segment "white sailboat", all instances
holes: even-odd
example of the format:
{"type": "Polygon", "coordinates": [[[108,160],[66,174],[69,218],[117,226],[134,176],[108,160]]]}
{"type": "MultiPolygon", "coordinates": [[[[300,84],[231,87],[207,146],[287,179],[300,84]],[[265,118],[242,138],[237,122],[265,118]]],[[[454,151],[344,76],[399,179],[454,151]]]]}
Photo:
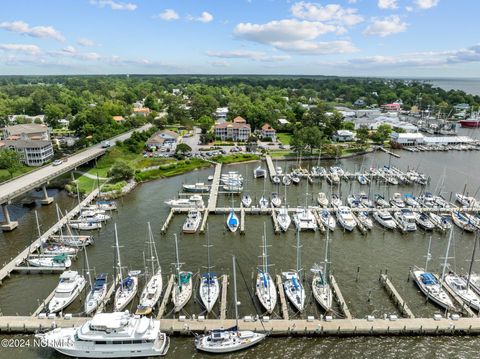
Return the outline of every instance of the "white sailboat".
{"type": "Polygon", "coordinates": [[[325,193],[323,192],[319,192],[317,196],[317,201],[320,206],[324,207],[328,207],[329,201],[325,193]]]}
{"type": "Polygon", "coordinates": [[[241,200],[244,207],[248,208],[249,207],[252,205],[252,199],[250,195],[249,194],[245,194],[242,196],[242,200],[241,200]]]}
{"type": "Polygon", "coordinates": [[[324,262],[323,267],[315,264],[311,270],[314,275],[312,281],[312,291],[314,296],[316,300],[319,304],[326,312],[330,312],[332,310],[333,300],[333,296],[332,289],[329,282],[330,277],[329,270],[328,252],[329,250],[329,231],[327,228],[327,233],[325,245],[325,251],[324,262]]]}
{"type": "Polygon", "coordinates": [[[324,227],[329,229],[330,231],[334,231],[336,227],[336,221],[334,216],[328,210],[324,209],[324,210],[319,211],[318,215],[321,222],[324,226],[324,227]]]}
{"type": "Polygon", "coordinates": [[[227,228],[232,232],[236,232],[239,226],[239,220],[232,207],[231,210],[227,218],[227,228]]]}
{"type": "Polygon", "coordinates": [[[172,301],[174,305],[174,311],[179,312],[186,304],[190,299],[192,295],[193,290],[192,277],[192,272],[182,271],[180,270],[183,263],[179,263],[179,256],[177,235],[174,234],[176,253],[176,261],[175,265],[176,273],[174,287],[172,291],[172,301]]]}
{"type": "Polygon", "coordinates": [[[302,267],[301,269],[300,248],[300,232],[301,231],[297,230],[297,242],[296,246],[297,254],[296,265],[296,269],[292,271],[286,272],[281,272],[284,279],[283,284],[284,290],[287,297],[299,312],[303,312],[305,305],[305,291],[301,279],[301,275],[302,267]]]}
{"type": "Polygon", "coordinates": [[[235,326],[228,329],[221,329],[213,330],[207,334],[198,336],[195,339],[195,346],[197,350],[212,353],[228,353],[246,349],[255,345],[265,339],[266,335],[264,334],[251,331],[241,330],[243,331],[238,330],[238,307],[239,303],[237,297],[236,272],[236,263],[234,255],[232,259],[233,265],[234,297],[235,309],[235,326]]]}
{"type": "Polygon", "coordinates": [[[269,314],[273,312],[277,302],[276,287],[274,282],[268,270],[269,265],[268,262],[267,244],[265,224],[264,225],[264,234],[262,237],[262,267],[257,269],[256,290],[256,294],[260,302],[265,309],[269,314]]]}
{"type": "Polygon", "coordinates": [[[279,197],[278,193],[274,192],[273,192],[271,196],[271,202],[274,207],[280,207],[282,202],[280,197],[279,197]]]}
{"type": "Polygon", "coordinates": [[[212,267],[210,261],[210,246],[209,242],[208,227],[207,230],[207,242],[206,246],[207,250],[207,272],[202,275],[199,289],[202,302],[206,309],[208,314],[212,310],[218,298],[220,291],[219,282],[216,273],[211,271],[212,267]]]}
{"type": "Polygon", "coordinates": [[[148,241],[147,241],[149,252],[149,257],[146,262],[150,262],[150,267],[146,266],[145,270],[146,280],[148,280],[140,296],[139,303],[137,309],[137,314],[146,315],[150,314],[160,298],[162,291],[163,281],[162,276],[162,272],[157,253],[155,242],[149,221],[148,224],[148,241]]]}
{"type": "Polygon", "coordinates": [[[123,273],[123,268],[121,264],[120,249],[119,250],[117,227],[115,222],[114,228],[115,236],[116,260],[117,258],[116,268],[120,276],[120,282],[119,286],[116,291],[114,301],[114,311],[120,312],[131,302],[137,293],[138,289],[138,277],[133,275],[130,272],[127,277],[123,279],[122,271],[123,273]]]}

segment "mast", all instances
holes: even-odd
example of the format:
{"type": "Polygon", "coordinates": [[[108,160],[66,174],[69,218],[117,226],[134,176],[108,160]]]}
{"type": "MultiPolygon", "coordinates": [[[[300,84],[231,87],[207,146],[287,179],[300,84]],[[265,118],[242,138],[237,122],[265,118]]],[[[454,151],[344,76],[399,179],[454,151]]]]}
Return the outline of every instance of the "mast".
{"type": "Polygon", "coordinates": [[[472,252],[472,256],[469,268],[469,270],[467,282],[467,291],[469,290],[471,279],[471,275],[473,267],[473,264],[475,256],[477,246],[478,236],[478,231],[476,231],[475,236],[474,243],[474,247],[472,252]]]}
{"type": "Polygon", "coordinates": [[[425,269],[425,273],[427,270],[428,262],[430,261],[431,257],[430,250],[431,246],[432,236],[430,236],[429,241],[427,252],[426,258],[425,269]]]}
{"type": "Polygon", "coordinates": [[[329,227],[327,224],[327,233],[325,247],[324,267],[324,279],[326,283],[328,283],[329,275],[328,257],[329,243],[329,227]]]}
{"type": "Polygon", "coordinates": [[[154,266],[156,263],[157,271],[160,269],[160,265],[157,251],[155,241],[151,227],[150,222],[147,222],[150,239],[152,247],[152,271],[154,268],[154,266]]]}
{"type": "Polygon", "coordinates": [[[93,289],[91,276],[90,271],[89,263],[88,258],[86,247],[87,246],[83,246],[84,251],[85,255],[86,272],[87,272],[90,288],[93,289]]]}
{"type": "Polygon", "coordinates": [[[210,254],[210,248],[211,246],[209,240],[209,233],[208,224],[207,227],[207,236],[206,240],[207,244],[205,246],[207,249],[207,288],[208,298],[210,298],[210,285],[211,271],[210,254]]]}
{"type": "Polygon", "coordinates": [[[234,293],[235,313],[235,321],[237,329],[238,331],[238,304],[237,291],[236,272],[236,261],[235,256],[232,256],[233,272],[234,293]]]}
{"type": "Polygon", "coordinates": [[[447,246],[446,252],[444,260],[442,275],[442,280],[444,279],[446,270],[448,263],[448,256],[450,247],[453,234],[453,227],[450,231],[450,233],[447,246]]]}
{"type": "MultiPolygon", "coordinates": [[[[37,211],[35,209],[35,215],[36,223],[39,239],[41,238],[41,233],[40,226],[39,222],[38,215],[37,211]]],[[[40,250],[43,255],[43,243],[40,243],[40,250]]],[[[30,253],[31,246],[29,247],[29,251],[30,253]]]]}
{"type": "Polygon", "coordinates": [[[121,288],[123,289],[123,279],[121,262],[120,251],[118,242],[118,238],[117,227],[116,222],[114,225],[115,239],[116,255],[118,271],[119,272],[118,274],[120,277],[121,288]]]}
{"type": "Polygon", "coordinates": [[[176,260],[177,260],[175,264],[178,277],[180,274],[180,269],[181,265],[179,261],[179,257],[178,244],[177,236],[178,235],[174,234],[175,245],[176,253],[176,260]]]}
{"type": "Polygon", "coordinates": [[[296,272],[300,279],[300,272],[302,271],[301,264],[301,254],[300,247],[301,249],[300,240],[300,232],[301,231],[297,230],[297,241],[296,248],[297,252],[296,265],[296,272]]]}

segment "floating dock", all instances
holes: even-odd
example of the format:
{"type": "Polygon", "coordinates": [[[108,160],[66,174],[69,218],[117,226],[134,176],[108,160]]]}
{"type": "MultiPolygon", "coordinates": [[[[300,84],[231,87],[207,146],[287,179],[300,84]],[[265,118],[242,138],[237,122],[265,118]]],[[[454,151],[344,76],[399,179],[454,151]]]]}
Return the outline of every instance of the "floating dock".
{"type": "Polygon", "coordinates": [[[277,175],[277,173],[271,157],[272,156],[266,155],[265,158],[269,175],[271,179],[275,176],[277,175]]]}
{"type": "Polygon", "coordinates": [[[171,293],[174,283],[175,274],[171,274],[168,283],[164,295],[163,293],[163,298],[157,315],[157,319],[161,319],[164,313],[169,300],[171,296],[171,293]]]}
{"type": "Polygon", "coordinates": [[[222,286],[221,297],[220,314],[220,318],[221,320],[225,320],[226,318],[227,304],[227,296],[228,280],[228,276],[223,274],[222,279],[222,286]]]}
{"type": "Polygon", "coordinates": [[[281,277],[282,276],[278,275],[276,276],[277,282],[277,289],[279,294],[281,307],[282,315],[283,319],[285,320],[289,320],[289,317],[288,308],[285,296],[284,289],[281,277]]]}
{"type": "Polygon", "coordinates": [[[415,317],[412,311],[411,311],[406,303],[395,288],[390,280],[386,274],[381,274],[380,278],[379,278],[381,283],[384,287],[389,295],[393,298],[394,302],[397,306],[399,310],[402,314],[403,315],[408,318],[415,318],[415,317]]]}
{"type": "Polygon", "coordinates": [[[346,319],[352,319],[352,315],[351,314],[340,290],[333,275],[331,275],[330,278],[330,283],[334,292],[340,307],[346,319]]]}

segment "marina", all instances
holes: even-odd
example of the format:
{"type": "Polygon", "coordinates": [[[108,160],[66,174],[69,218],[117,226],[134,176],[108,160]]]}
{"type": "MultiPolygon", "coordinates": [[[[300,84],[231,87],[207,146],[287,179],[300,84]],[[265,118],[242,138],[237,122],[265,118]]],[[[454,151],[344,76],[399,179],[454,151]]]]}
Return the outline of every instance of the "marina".
{"type": "MultiPolygon", "coordinates": [[[[352,176],[352,181],[341,181],[339,190],[333,188],[319,177],[312,176],[312,183],[300,175],[300,186],[287,188],[289,200],[278,208],[272,207],[260,208],[258,200],[263,192],[264,178],[248,179],[252,183],[248,189],[252,196],[252,207],[243,206],[239,196],[219,191],[222,172],[231,171],[231,167],[218,164],[212,170],[214,179],[209,183],[210,191],[202,195],[207,206],[198,209],[202,216],[202,222],[197,233],[180,235],[179,239],[184,267],[194,272],[194,283],[198,280],[194,269],[205,264],[183,254],[189,241],[198,251],[205,238],[200,229],[209,230],[213,245],[222,247],[222,241],[235,241],[231,244],[238,249],[237,241],[247,241],[255,254],[249,258],[240,256],[240,305],[239,329],[267,333],[272,336],[311,336],[442,335],[475,335],[480,333],[480,325],[467,309],[452,313],[445,313],[431,303],[426,304],[420,293],[407,293],[415,286],[411,282],[397,287],[392,283],[399,283],[398,274],[392,279],[383,275],[378,282],[378,275],[361,267],[359,284],[369,280],[368,291],[362,288],[364,298],[359,300],[358,294],[351,294],[356,284],[340,268],[342,261],[336,254],[333,259],[334,272],[330,278],[336,310],[327,314],[312,300],[310,287],[305,284],[311,279],[308,273],[304,281],[307,294],[306,306],[304,312],[298,313],[286,297],[280,273],[282,269],[290,268],[295,259],[288,253],[288,259],[279,260],[279,254],[291,252],[291,235],[295,232],[293,224],[284,233],[280,228],[277,218],[282,207],[292,217],[300,207],[311,210],[319,229],[315,232],[302,232],[302,241],[307,248],[304,261],[311,265],[316,257],[323,256],[324,227],[319,217],[323,211],[335,216],[338,208],[330,205],[323,207],[316,201],[317,192],[324,191],[328,199],[337,191],[341,200],[347,204],[347,193],[354,193],[363,186],[352,176]],[[273,260],[276,265],[271,273],[275,280],[278,300],[271,315],[258,310],[258,302],[243,288],[251,286],[249,268],[253,267],[258,254],[259,230],[263,223],[267,223],[267,230],[276,234],[271,245],[273,260]],[[239,217],[239,233],[231,233],[224,227],[227,216],[233,211],[239,217]],[[366,311],[358,305],[369,302],[366,311]],[[307,182],[311,193],[304,194],[307,182]]],[[[174,314],[171,301],[175,277],[169,264],[173,262],[172,234],[181,232],[182,225],[191,207],[165,207],[152,225],[153,233],[161,233],[159,257],[163,268],[164,290],[153,315],[161,320],[161,330],[170,335],[190,336],[192,332],[202,333],[218,328],[227,328],[234,325],[231,308],[228,258],[213,256],[221,288],[219,299],[211,314],[206,314],[199,301],[192,298],[180,312],[174,314]]],[[[84,302],[79,300],[54,319],[45,311],[60,270],[54,268],[49,271],[40,269],[42,276],[32,275],[27,278],[52,278],[51,285],[43,300],[34,305],[27,317],[0,316],[0,331],[30,333],[52,327],[53,322],[58,326],[73,326],[87,321],[80,308],[84,302]]],[[[377,208],[363,207],[349,207],[358,228],[351,232],[344,231],[341,226],[329,234],[333,239],[333,253],[349,238],[349,246],[365,237],[367,244],[385,237],[386,231],[375,223],[373,230],[361,230],[360,213],[366,213],[370,218],[377,208]]],[[[448,216],[455,212],[474,215],[479,209],[476,203],[464,208],[455,199],[455,193],[461,193],[462,187],[458,186],[442,196],[449,205],[411,207],[412,213],[437,213],[448,216]]],[[[95,245],[88,247],[89,259],[97,270],[111,272],[108,267],[99,265],[97,252],[100,247],[110,258],[113,254],[111,248],[113,241],[112,225],[108,221],[96,235],[95,245]]],[[[384,181],[380,180],[371,191],[365,186],[365,192],[376,193],[382,190],[387,201],[396,193],[404,194],[415,193],[416,199],[429,191],[420,184],[398,186],[389,192],[384,181]]],[[[447,237],[442,231],[418,231],[404,233],[395,230],[392,240],[401,242],[405,247],[404,236],[424,237],[433,234],[437,241],[447,237]]],[[[113,220],[118,223],[121,244],[130,231],[121,225],[121,220],[132,214],[124,202],[113,220]]],[[[141,251],[137,248],[133,261],[130,252],[122,250],[122,263],[126,261],[129,268],[141,268],[141,251]]],[[[23,276],[30,267],[15,265],[9,277],[23,276]]],[[[265,192],[283,194],[284,188],[271,183],[265,192]]],[[[463,241],[472,235],[454,226],[455,235],[463,241]]],[[[83,255],[81,250],[77,255],[81,259],[72,263],[75,270],[81,270],[83,255]]],[[[401,208],[390,204],[382,210],[392,213],[401,212],[401,208]]],[[[110,311],[112,305],[106,301],[96,312],[110,311]]],[[[5,306],[1,301],[2,290],[9,287],[9,279],[0,290],[0,301],[3,314],[5,306]]],[[[109,298],[113,295],[114,287],[109,274],[109,298]]],[[[141,233],[146,224],[138,216],[137,222],[141,233]]],[[[174,189],[179,181],[163,180],[174,189]]],[[[406,278],[409,269],[406,265],[401,274],[406,278]]],[[[129,308],[134,309],[139,298],[135,298],[129,308]]],[[[92,197],[82,203],[83,207],[96,198],[92,197]]],[[[154,183],[144,185],[148,194],[148,187],[155,187],[154,183]]],[[[161,203],[169,199],[167,192],[162,199],[161,203]]],[[[139,216],[145,216],[146,208],[140,211],[139,216]]],[[[35,273],[36,268],[30,268],[31,274],[35,273]]],[[[78,213],[73,213],[70,218],[74,218],[78,213]]],[[[408,265],[415,264],[409,259],[408,265]]]]}

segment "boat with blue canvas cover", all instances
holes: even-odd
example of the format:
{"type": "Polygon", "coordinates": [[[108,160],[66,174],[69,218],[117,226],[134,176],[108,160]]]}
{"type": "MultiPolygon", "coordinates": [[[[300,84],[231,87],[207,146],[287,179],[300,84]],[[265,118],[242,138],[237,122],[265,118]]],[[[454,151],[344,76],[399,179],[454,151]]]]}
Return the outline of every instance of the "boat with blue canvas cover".
{"type": "Polygon", "coordinates": [[[227,225],[228,229],[232,232],[236,232],[239,226],[239,221],[237,216],[232,208],[227,218],[227,225]]]}
{"type": "Polygon", "coordinates": [[[274,282],[267,268],[271,265],[268,262],[267,244],[265,224],[264,225],[264,233],[262,237],[262,265],[258,268],[257,272],[256,285],[256,294],[260,302],[265,309],[269,314],[272,313],[276,305],[277,300],[276,287],[274,282]]]}
{"type": "Polygon", "coordinates": [[[453,223],[459,227],[459,228],[468,232],[474,232],[478,229],[477,228],[473,222],[463,213],[459,212],[452,212],[452,219],[453,223]]]}
{"type": "Polygon", "coordinates": [[[84,307],[84,310],[87,315],[90,314],[98,308],[99,304],[104,301],[107,293],[107,273],[101,273],[97,275],[90,291],[87,296],[84,307]]]}
{"type": "Polygon", "coordinates": [[[451,299],[443,288],[440,283],[432,273],[426,271],[421,268],[415,266],[412,271],[411,274],[415,282],[423,293],[427,298],[435,303],[440,306],[448,310],[454,309],[453,303],[451,299]]]}

